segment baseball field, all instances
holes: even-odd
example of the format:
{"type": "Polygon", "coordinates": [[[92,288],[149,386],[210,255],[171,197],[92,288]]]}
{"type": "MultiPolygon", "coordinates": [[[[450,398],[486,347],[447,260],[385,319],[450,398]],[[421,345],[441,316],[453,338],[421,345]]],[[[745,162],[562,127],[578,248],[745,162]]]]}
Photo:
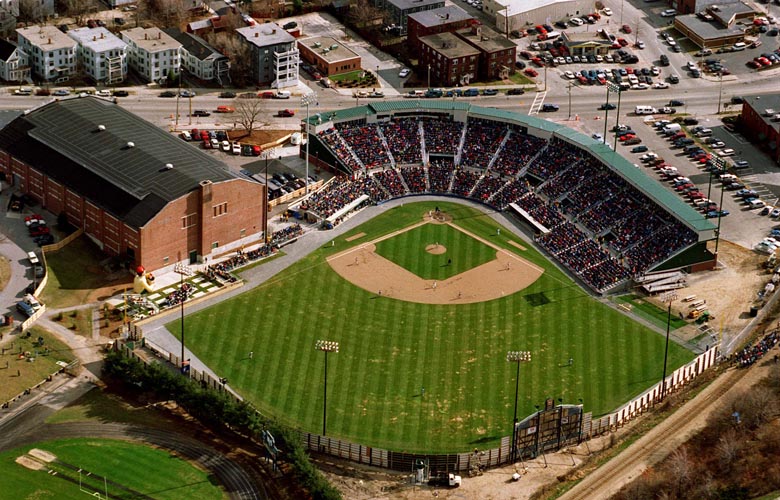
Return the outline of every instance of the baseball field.
{"type": "MultiPolygon", "coordinates": [[[[396,207],[328,243],[256,289],[187,317],[187,346],[263,413],[317,434],[322,431],[325,352],[314,349],[317,339],[339,342],[339,351],[328,354],[327,403],[327,434],[371,446],[411,452],[451,452],[496,446],[502,436],[510,435],[514,407],[516,366],[506,362],[507,350],[531,351],[531,361],[520,366],[519,415],[524,418],[549,397],[583,405],[596,416],[609,412],[660,379],[664,353],[664,337],[593,298],[538,252],[481,212],[459,204],[419,202],[396,207]]],[[[669,353],[670,371],[693,358],[693,354],[672,342],[669,353]]],[[[174,320],[167,328],[178,337],[179,322],[174,320]]]]}

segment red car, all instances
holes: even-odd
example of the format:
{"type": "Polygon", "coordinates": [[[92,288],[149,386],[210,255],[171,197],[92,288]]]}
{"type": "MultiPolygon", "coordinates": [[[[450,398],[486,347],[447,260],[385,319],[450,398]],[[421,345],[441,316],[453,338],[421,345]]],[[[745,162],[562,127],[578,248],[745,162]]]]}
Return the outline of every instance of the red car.
{"type": "Polygon", "coordinates": [[[624,68],[626,69],[627,74],[632,74],[634,73],[634,69],[631,67],[624,68]]]}
{"type": "Polygon", "coordinates": [[[278,117],[293,117],[295,114],[294,110],[288,109],[281,109],[277,114],[278,117]]]}
{"type": "Polygon", "coordinates": [[[617,41],[621,47],[624,47],[628,45],[629,44],[628,41],[623,38],[618,38],[617,41]]]}
{"type": "Polygon", "coordinates": [[[265,99],[270,99],[274,98],[275,93],[272,91],[265,91],[258,94],[258,97],[265,99]]]}
{"type": "Polygon", "coordinates": [[[252,150],[252,155],[254,156],[258,156],[261,154],[262,150],[263,149],[259,146],[257,145],[253,145],[251,146],[252,150]]]}
{"type": "Polygon", "coordinates": [[[531,60],[531,62],[535,65],[539,67],[543,67],[544,65],[544,63],[541,58],[537,57],[533,57],[531,60]]]}
{"type": "Polygon", "coordinates": [[[524,72],[527,76],[532,77],[536,77],[538,76],[538,72],[535,70],[531,68],[527,68],[529,69],[524,70],[524,72]]]}
{"type": "Polygon", "coordinates": [[[698,199],[702,199],[706,198],[705,194],[703,192],[699,191],[694,191],[696,192],[690,192],[689,191],[688,196],[691,200],[698,199]]]}
{"type": "Polygon", "coordinates": [[[629,25],[625,24],[623,25],[622,26],[620,30],[624,33],[629,34],[632,32],[632,31],[629,25]]]}
{"type": "Polygon", "coordinates": [[[40,225],[36,227],[31,227],[29,231],[29,235],[32,237],[35,237],[50,233],[50,229],[46,226],[44,225],[40,225]]]}
{"type": "Polygon", "coordinates": [[[621,142],[630,139],[634,138],[637,136],[634,134],[627,134],[620,136],[619,139],[621,142]]]}
{"type": "Polygon", "coordinates": [[[756,60],[763,66],[771,66],[772,63],[771,62],[768,58],[764,57],[760,57],[756,60]]]}
{"type": "Polygon", "coordinates": [[[528,60],[529,60],[533,57],[534,57],[530,52],[526,51],[521,51],[520,54],[522,57],[528,60]]]}

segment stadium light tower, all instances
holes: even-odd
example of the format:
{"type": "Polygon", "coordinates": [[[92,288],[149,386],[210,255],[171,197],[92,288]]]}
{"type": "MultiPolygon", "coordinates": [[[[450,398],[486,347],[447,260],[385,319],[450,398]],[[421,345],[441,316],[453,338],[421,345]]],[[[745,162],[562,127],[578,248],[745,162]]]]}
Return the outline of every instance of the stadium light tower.
{"type": "Polygon", "coordinates": [[[325,353],[324,376],[324,387],[323,410],[323,419],[322,432],[323,438],[326,434],[326,422],[327,400],[327,378],[328,356],[329,351],[337,353],[339,350],[339,343],[334,341],[321,340],[317,340],[315,344],[315,349],[325,353]]]}
{"type": "Polygon", "coordinates": [[[302,105],[306,106],[306,117],[305,128],[306,137],[305,164],[305,194],[309,194],[309,145],[310,139],[309,135],[310,121],[309,109],[310,105],[317,102],[317,94],[313,91],[302,96],[301,103],[302,105]]]}
{"type": "Polygon", "coordinates": [[[662,297],[662,302],[668,302],[667,321],[666,338],[664,360],[662,380],[661,397],[660,399],[663,400],[665,396],[666,386],[666,375],[667,369],[668,351],[670,331],[671,309],[673,301],[677,299],[677,294],[674,292],[667,292],[662,297]]]}
{"type": "Polygon", "coordinates": [[[518,419],[517,414],[519,386],[519,378],[520,364],[523,362],[530,362],[531,358],[531,351],[508,351],[507,353],[506,360],[511,363],[516,363],[517,367],[516,378],[516,385],[514,411],[512,437],[511,460],[516,460],[517,451],[516,438],[518,419]]]}
{"type": "Polygon", "coordinates": [[[182,374],[188,375],[189,371],[185,369],[185,358],[185,340],[184,317],[184,303],[187,297],[187,296],[183,289],[183,276],[191,276],[193,273],[192,269],[188,266],[180,262],[174,265],[174,271],[180,275],[180,292],[182,293],[181,304],[181,351],[180,366],[182,374]]]}

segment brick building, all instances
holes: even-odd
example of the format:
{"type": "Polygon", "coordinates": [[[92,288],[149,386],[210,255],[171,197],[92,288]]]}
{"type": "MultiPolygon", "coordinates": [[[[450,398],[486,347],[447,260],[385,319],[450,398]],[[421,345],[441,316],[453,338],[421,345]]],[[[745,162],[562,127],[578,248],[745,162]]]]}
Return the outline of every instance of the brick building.
{"type": "Polygon", "coordinates": [[[451,5],[439,8],[415,13],[408,15],[408,34],[407,39],[411,49],[418,52],[421,48],[419,38],[425,36],[447,32],[452,32],[469,26],[474,20],[471,15],[456,5],[451,5]]]}
{"type": "Polygon", "coordinates": [[[27,194],[39,201],[43,208],[56,215],[64,214],[72,225],[81,228],[108,255],[124,257],[130,263],[154,270],[171,267],[178,262],[195,263],[260,240],[266,223],[264,185],[232,175],[221,162],[109,101],[94,97],[75,97],[52,102],[17,118],[0,131],[0,170],[15,191],[27,194]]]}
{"type": "Polygon", "coordinates": [[[387,13],[386,19],[397,26],[400,30],[399,35],[406,35],[408,17],[413,14],[419,12],[441,8],[445,5],[443,0],[374,0],[374,5],[387,13]]]}
{"type": "Polygon", "coordinates": [[[489,28],[479,25],[456,31],[455,35],[480,51],[477,78],[481,80],[493,80],[505,78],[514,70],[517,46],[515,43],[489,28]]]}
{"type": "Polygon", "coordinates": [[[742,135],[750,138],[752,143],[764,149],[775,162],[780,163],[780,94],[768,94],[764,95],[744,97],[740,119],[742,135]]]}
{"type": "Polygon", "coordinates": [[[419,41],[421,48],[419,54],[420,68],[423,72],[430,71],[431,85],[436,86],[444,86],[467,85],[476,77],[480,53],[481,52],[453,34],[447,32],[420,37],[419,41]]]}
{"type": "Polygon", "coordinates": [[[361,69],[361,57],[349,48],[338,42],[332,37],[324,36],[322,37],[314,37],[303,40],[297,40],[298,47],[302,59],[316,68],[323,76],[330,76],[349,72],[361,69]]]}

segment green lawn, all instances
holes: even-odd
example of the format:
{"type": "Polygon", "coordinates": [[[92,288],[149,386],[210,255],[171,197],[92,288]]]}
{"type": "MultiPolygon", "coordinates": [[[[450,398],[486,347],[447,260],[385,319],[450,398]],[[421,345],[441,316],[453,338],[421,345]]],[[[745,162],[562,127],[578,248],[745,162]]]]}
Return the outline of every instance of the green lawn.
{"type": "Polygon", "coordinates": [[[48,376],[60,369],[56,362],[61,361],[67,363],[73,360],[74,356],[68,346],[58,340],[56,336],[39,327],[33,327],[29,330],[30,338],[25,338],[17,334],[14,335],[13,346],[10,342],[3,345],[6,349],[0,356],[0,401],[6,401],[42,381],[48,376]],[[20,358],[20,353],[28,353],[35,358],[34,362],[29,362],[27,356],[20,358]],[[42,347],[36,345],[39,336],[43,337],[44,343],[42,347]]]}
{"type": "MultiPolygon", "coordinates": [[[[632,313],[649,321],[659,327],[666,328],[668,316],[668,310],[659,308],[652,303],[645,300],[639,296],[631,294],[617,297],[618,302],[631,304],[633,308],[632,313]]],[[[670,320],[670,329],[673,330],[680,328],[689,324],[683,319],[681,319],[673,313],[670,320]]]]}
{"type": "MultiPolygon", "coordinates": [[[[313,349],[317,339],[340,341],[340,351],[328,357],[328,433],[374,447],[423,452],[449,452],[492,447],[510,433],[515,392],[515,368],[504,360],[508,350],[531,350],[533,360],[521,367],[519,415],[528,415],[549,396],[576,404],[581,397],[586,409],[598,416],[614,409],[662,378],[664,338],[591,297],[531,247],[522,251],[506,241],[513,237],[508,230],[496,235],[497,224],[487,215],[462,205],[431,202],[407,204],[397,207],[329,243],[259,287],[187,318],[187,346],[264,413],[313,432],[321,432],[324,354],[313,349]],[[482,303],[461,305],[426,305],[378,297],[345,281],[326,264],[325,257],[420,221],[423,214],[437,205],[454,217],[454,223],[544,268],[545,272],[531,287],[506,297],[482,303]],[[367,235],[350,243],[345,239],[362,232],[367,235]]],[[[673,369],[693,358],[693,354],[672,343],[669,354],[673,369]]],[[[180,332],[176,321],[167,326],[175,336],[180,332]]]]}
{"type": "Polygon", "coordinates": [[[425,224],[375,244],[377,253],[424,279],[444,280],[495,259],[497,250],[447,225],[437,224],[425,224]],[[425,250],[428,245],[438,245],[447,249],[444,253],[438,254],[429,253],[425,250]]]}
{"type": "Polygon", "coordinates": [[[61,500],[69,499],[80,500],[93,496],[80,490],[78,469],[83,468],[93,475],[81,474],[81,482],[90,493],[98,491],[104,499],[107,484],[109,498],[129,499],[138,497],[139,493],[152,498],[178,500],[183,498],[212,499],[228,498],[207,473],[166,451],[142,445],[121,441],[98,439],[68,439],[40,443],[0,454],[0,473],[4,498],[25,499],[40,499],[49,498],[61,500]],[[28,452],[32,447],[56,454],[57,460],[46,465],[57,474],[49,473],[45,470],[31,470],[15,462],[18,457],[28,452]]]}

